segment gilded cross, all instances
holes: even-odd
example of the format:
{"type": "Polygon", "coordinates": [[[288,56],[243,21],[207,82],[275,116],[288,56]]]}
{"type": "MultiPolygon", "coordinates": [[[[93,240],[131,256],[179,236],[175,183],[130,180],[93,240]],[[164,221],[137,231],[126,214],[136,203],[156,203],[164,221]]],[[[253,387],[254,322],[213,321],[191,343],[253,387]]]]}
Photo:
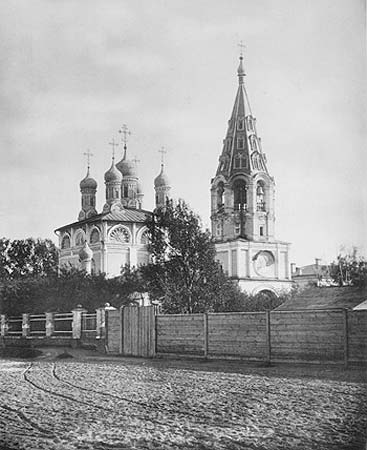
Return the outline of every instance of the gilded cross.
{"type": "Polygon", "coordinates": [[[115,142],[114,138],[111,140],[113,141],[108,144],[112,146],[112,156],[113,154],[112,158],[114,161],[115,157],[115,146],[116,148],[119,144],[115,142]]]}
{"type": "Polygon", "coordinates": [[[166,148],[162,146],[160,150],[157,152],[161,153],[161,163],[163,166],[164,162],[164,156],[167,152],[167,150],[165,149],[166,148]]]}
{"type": "Polygon", "coordinates": [[[83,155],[87,156],[87,165],[89,171],[90,165],[90,159],[93,155],[94,157],[93,152],[92,154],[88,148],[87,152],[84,152],[83,155]]]}
{"type": "Polygon", "coordinates": [[[131,134],[131,132],[128,128],[126,124],[123,124],[121,130],[119,130],[119,133],[122,134],[122,139],[121,137],[123,144],[124,142],[124,148],[126,149],[127,144],[128,140],[128,136],[132,135],[131,134]]]}
{"type": "Polygon", "coordinates": [[[246,45],[244,45],[242,39],[238,45],[239,48],[240,46],[240,56],[242,59],[244,50],[246,47],[246,45]]]}

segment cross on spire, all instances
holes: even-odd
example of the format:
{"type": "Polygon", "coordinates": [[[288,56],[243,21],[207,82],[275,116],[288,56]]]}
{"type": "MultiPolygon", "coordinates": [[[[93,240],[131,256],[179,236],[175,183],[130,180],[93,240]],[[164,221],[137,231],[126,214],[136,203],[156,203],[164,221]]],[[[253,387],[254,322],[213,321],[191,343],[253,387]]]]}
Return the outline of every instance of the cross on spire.
{"type": "Polygon", "coordinates": [[[164,165],[164,155],[167,154],[167,149],[166,151],[165,147],[162,146],[160,150],[157,151],[160,153],[161,153],[161,165],[164,165]]]}
{"type": "Polygon", "coordinates": [[[90,159],[93,155],[94,157],[93,152],[92,154],[88,148],[87,152],[84,152],[83,155],[85,155],[87,158],[87,162],[88,172],[90,168],[90,159]]]}
{"type": "Polygon", "coordinates": [[[128,137],[129,136],[131,135],[131,131],[128,128],[126,124],[123,124],[121,129],[119,131],[120,135],[121,133],[122,135],[121,139],[124,144],[124,149],[126,150],[127,147],[128,137]]]}
{"type": "Polygon", "coordinates": [[[242,40],[241,40],[238,45],[238,46],[240,49],[240,58],[243,58],[244,49],[246,48],[246,45],[244,45],[242,40]]]}
{"type": "Polygon", "coordinates": [[[112,159],[114,162],[115,156],[115,146],[116,148],[119,144],[115,142],[114,138],[111,140],[113,141],[108,144],[112,146],[112,159]]]}

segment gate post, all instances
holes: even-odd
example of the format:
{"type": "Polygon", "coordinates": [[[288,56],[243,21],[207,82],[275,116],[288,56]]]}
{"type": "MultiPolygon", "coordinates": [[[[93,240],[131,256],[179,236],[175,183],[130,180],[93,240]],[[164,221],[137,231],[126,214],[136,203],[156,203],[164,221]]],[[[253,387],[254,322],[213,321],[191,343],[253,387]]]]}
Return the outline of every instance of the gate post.
{"type": "Polygon", "coordinates": [[[3,314],[1,314],[0,319],[1,320],[0,325],[0,332],[1,337],[4,337],[6,334],[6,316],[3,314]]]}
{"type": "Polygon", "coordinates": [[[29,314],[27,313],[23,313],[22,316],[22,337],[26,337],[29,336],[30,332],[30,327],[29,314]]]}
{"type": "Polygon", "coordinates": [[[47,312],[45,313],[46,319],[45,327],[46,329],[46,337],[50,337],[53,335],[54,329],[54,314],[51,312],[47,312]]]}
{"type": "Polygon", "coordinates": [[[83,305],[79,305],[73,310],[72,311],[73,316],[72,325],[72,336],[73,340],[76,340],[81,339],[82,329],[82,314],[88,311],[81,306],[83,305]]]}

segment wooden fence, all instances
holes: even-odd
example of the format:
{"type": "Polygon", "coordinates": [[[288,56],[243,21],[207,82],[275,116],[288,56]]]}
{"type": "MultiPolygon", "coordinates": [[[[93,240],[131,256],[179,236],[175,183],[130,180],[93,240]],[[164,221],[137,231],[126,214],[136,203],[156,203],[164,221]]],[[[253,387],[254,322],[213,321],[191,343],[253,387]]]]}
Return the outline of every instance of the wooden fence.
{"type": "Polygon", "coordinates": [[[112,310],[108,315],[107,344],[110,352],[136,356],[175,355],[200,356],[210,358],[235,358],[269,362],[306,362],[345,363],[358,362],[367,363],[367,311],[327,310],[310,310],[239,313],[228,313],[153,315],[153,307],[128,307],[121,313],[112,310]],[[150,317],[144,321],[143,317],[150,317]]]}

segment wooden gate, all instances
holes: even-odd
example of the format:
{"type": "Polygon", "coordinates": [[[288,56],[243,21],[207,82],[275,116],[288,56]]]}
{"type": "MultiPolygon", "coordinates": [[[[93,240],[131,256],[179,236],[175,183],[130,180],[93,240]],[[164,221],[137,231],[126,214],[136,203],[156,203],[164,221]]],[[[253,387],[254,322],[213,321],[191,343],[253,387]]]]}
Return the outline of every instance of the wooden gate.
{"type": "Polygon", "coordinates": [[[156,340],[155,325],[155,316],[154,307],[147,306],[143,307],[130,306],[122,308],[122,354],[128,356],[151,357],[155,355],[156,340]]]}

